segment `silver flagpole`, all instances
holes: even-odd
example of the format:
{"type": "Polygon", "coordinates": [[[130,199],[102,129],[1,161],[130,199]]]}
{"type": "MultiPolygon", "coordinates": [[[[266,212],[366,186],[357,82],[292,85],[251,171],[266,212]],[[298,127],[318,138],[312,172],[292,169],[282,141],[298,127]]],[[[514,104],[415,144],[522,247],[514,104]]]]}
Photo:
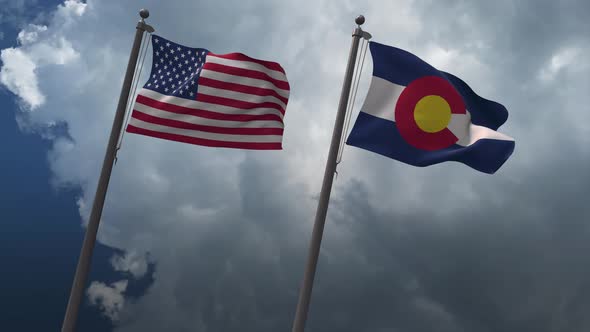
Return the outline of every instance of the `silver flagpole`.
{"type": "Polygon", "coordinates": [[[305,324],[309,307],[314,278],[318,260],[321,243],[332,185],[337,163],[337,157],[342,135],[344,121],[349,97],[353,74],[360,38],[364,36],[363,31],[360,26],[365,22],[364,16],[360,15],[355,20],[357,26],[352,35],[352,42],[336,118],[330,147],[318,204],[308,255],[307,263],[301,288],[294,322],[292,332],[304,332],[305,324]]]}
{"type": "Polygon", "coordinates": [[[144,19],[149,18],[149,11],[143,8],[139,13],[141,18],[136,27],[136,32],[123,84],[104,159],[90,217],[78,262],[61,332],[73,332],[75,327],[78,314],[89,272],[93,250],[96,241],[97,233],[113,165],[116,154],[116,146],[120,135],[124,120],[126,107],[129,96],[144,31],[153,32],[153,28],[145,23],[144,19]]]}

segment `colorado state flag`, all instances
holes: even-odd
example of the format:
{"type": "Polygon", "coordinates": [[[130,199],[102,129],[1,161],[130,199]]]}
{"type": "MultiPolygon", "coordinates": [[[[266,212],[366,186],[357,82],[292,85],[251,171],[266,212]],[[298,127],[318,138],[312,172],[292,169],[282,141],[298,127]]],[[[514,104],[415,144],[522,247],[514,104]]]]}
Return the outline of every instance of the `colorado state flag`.
{"type": "Polygon", "coordinates": [[[373,76],[365,101],[346,143],[364,149],[392,158],[411,165],[423,167],[446,161],[455,161],[463,163],[482,172],[493,174],[500,168],[513,152],[515,145],[514,139],[496,131],[507,119],[508,113],[505,107],[500,104],[480,97],[462,80],[448,73],[439,71],[413,54],[397,48],[370,41],[370,49],[373,61],[373,76]]]}

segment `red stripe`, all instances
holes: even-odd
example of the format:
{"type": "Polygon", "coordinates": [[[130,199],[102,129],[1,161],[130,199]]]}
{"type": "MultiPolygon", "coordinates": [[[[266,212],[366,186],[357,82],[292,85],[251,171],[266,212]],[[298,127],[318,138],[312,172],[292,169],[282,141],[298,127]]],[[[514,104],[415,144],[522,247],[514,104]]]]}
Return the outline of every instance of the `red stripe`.
{"type": "Polygon", "coordinates": [[[219,54],[214,54],[210,52],[206,55],[221,58],[243,61],[247,61],[260,64],[272,70],[278,71],[285,74],[284,69],[278,63],[274,62],[256,59],[250,57],[246,55],[241,53],[219,54]]]}
{"type": "Polygon", "coordinates": [[[145,122],[176,128],[192,130],[205,132],[225,134],[236,135],[283,135],[283,128],[232,128],[209,126],[190,123],[177,120],[161,118],[154,116],[135,110],[132,111],[132,117],[145,122]]]}
{"type": "Polygon", "coordinates": [[[202,66],[203,70],[209,70],[223,73],[232,75],[245,77],[263,80],[270,82],[277,87],[284,90],[289,90],[290,88],[289,83],[285,81],[275,79],[264,73],[259,71],[241,68],[235,67],[214,63],[207,62],[202,66]]]}
{"type": "Polygon", "coordinates": [[[221,89],[234,91],[249,94],[260,96],[272,96],[282,101],[285,105],[288,103],[288,99],[278,94],[275,90],[250,86],[222,81],[217,80],[205,77],[200,77],[197,84],[201,85],[221,89]]]}
{"type": "Polygon", "coordinates": [[[205,110],[184,107],[155,100],[145,96],[138,94],[136,101],[139,103],[164,111],[180,114],[186,114],[204,118],[219,120],[234,121],[246,122],[251,121],[276,121],[283,123],[281,117],[275,114],[264,114],[260,115],[244,114],[229,114],[221,113],[205,110]]]}
{"type": "Polygon", "coordinates": [[[270,108],[275,109],[279,111],[284,115],[285,111],[281,105],[271,102],[254,103],[250,102],[242,101],[237,100],[228,98],[198,93],[197,96],[197,101],[205,102],[215,104],[237,108],[242,109],[265,108],[270,108]]]}
{"type": "Polygon", "coordinates": [[[127,132],[149,136],[162,139],[181,142],[198,145],[213,147],[220,147],[241,149],[262,150],[282,150],[282,142],[270,143],[237,142],[220,141],[204,139],[160,132],[139,128],[129,124],[126,130],[127,132]]]}

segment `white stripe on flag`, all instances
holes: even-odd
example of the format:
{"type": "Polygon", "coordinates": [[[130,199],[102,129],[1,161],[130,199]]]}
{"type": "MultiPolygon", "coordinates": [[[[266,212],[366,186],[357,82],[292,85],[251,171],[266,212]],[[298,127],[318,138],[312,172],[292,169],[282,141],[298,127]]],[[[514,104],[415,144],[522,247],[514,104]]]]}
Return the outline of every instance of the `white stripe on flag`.
{"type": "Polygon", "coordinates": [[[514,139],[502,133],[498,132],[486,127],[470,124],[468,134],[455,144],[466,146],[470,145],[481,139],[492,139],[510,141],[514,141],[514,139]]]}
{"type": "Polygon", "coordinates": [[[469,111],[465,114],[451,114],[451,119],[449,123],[447,128],[457,137],[464,137],[468,135],[469,129],[471,123],[470,121],[471,117],[469,111]]]}
{"type": "Polygon", "coordinates": [[[194,130],[176,128],[145,122],[135,118],[130,118],[129,123],[131,125],[139,128],[162,133],[172,134],[198,138],[218,141],[233,142],[267,143],[281,143],[282,135],[234,135],[205,132],[194,130]]]}
{"type": "Polygon", "coordinates": [[[188,114],[181,114],[169,112],[148,106],[137,102],[134,107],[134,110],[153,116],[164,119],[174,120],[189,123],[208,126],[230,128],[284,128],[284,126],[281,122],[268,120],[254,121],[238,121],[220,120],[210,119],[188,114]]]}
{"type": "Polygon", "coordinates": [[[247,77],[228,74],[223,73],[205,69],[203,69],[200,76],[226,82],[240,84],[254,87],[263,88],[274,90],[281,96],[287,98],[289,97],[289,90],[284,90],[277,87],[269,81],[247,77]]]}
{"type": "Polygon", "coordinates": [[[365,101],[361,109],[362,112],[390,121],[394,121],[395,108],[398,98],[405,87],[400,85],[395,84],[381,78],[373,76],[370,85],[365,101]]]}
{"type": "Polygon", "coordinates": [[[206,58],[206,63],[215,63],[228,66],[246,69],[253,70],[264,73],[273,78],[279,80],[287,82],[287,77],[283,73],[266,67],[258,63],[241,60],[235,60],[224,58],[218,57],[215,55],[208,54],[206,58]]]}
{"type": "Polygon", "coordinates": [[[284,110],[286,109],[286,105],[282,101],[277,98],[273,96],[262,96],[251,94],[222,89],[215,88],[203,85],[199,85],[198,90],[198,94],[204,94],[226,98],[253,103],[271,102],[276,104],[284,110]]]}
{"type": "MultiPolygon", "coordinates": [[[[375,76],[373,76],[370,85],[366,98],[360,111],[388,121],[395,122],[395,108],[398,99],[405,87],[375,76]]],[[[448,128],[458,137],[463,137],[455,144],[466,146],[473,144],[478,140],[485,138],[503,140],[515,140],[504,134],[495,131],[489,128],[472,124],[469,110],[465,115],[452,114],[448,128]],[[467,128],[461,128],[465,123],[465,116],[468,116],[467,128]]]]}
{"type": "Polygon", "coordinates": [[[209,111],[226,114],[237,114],[256,115],[273,114],[278,116],[283,120],[283,114],[278,110],[271,108],[263,108],[243,109],[227,106],[214,104],[166,95],[162,94],[146,88],[140,90],[139,94],[152,99],[174,105],[193,109],[197,109],[209,111]]]}

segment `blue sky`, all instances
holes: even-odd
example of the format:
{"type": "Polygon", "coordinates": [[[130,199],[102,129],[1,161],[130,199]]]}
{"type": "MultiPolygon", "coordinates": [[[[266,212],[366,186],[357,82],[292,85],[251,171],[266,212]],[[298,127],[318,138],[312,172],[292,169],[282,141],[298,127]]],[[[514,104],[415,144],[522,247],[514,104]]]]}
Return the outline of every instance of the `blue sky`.
{"type": "MultiPolygon", "coordinates": [[[[3,330],[26,331],[60,330],[61,325],[84,233],[80,226],[80,216],[75,202],[81,191],[74,187],[57,189],[50,184],[51,175],[47,155],[51,148],[51,140],[36,134],[19,130],[16,119],[19,108],[13,97],[6,89],[2,89],[0,100],[2,111],[0,115],[0,147],[5,156],[0,177],[3,189],[0,193],[0,218],[3,230],[0,234],[0,249],[4,272],[0,276],[0,313],[0,324],[3,330]]],[[[4,19],[0,21],[3,37],[0,41],[0,48],[13,47],[22,22],[35,19],[35,15],[53,11],[60,1],[45,1],[40,4],[33,2],[23,2],[22,8],[7,8],[16,11],[2,13],[6,15],[16,14],[12,21],[4,19]]],[[[117,281],[126,274],[114,271],[108,261],[112,255],[121,252],[98,243],[95,251],[91,275],[94,280],[117,281]]],[[[101,314],[97,307],[88,305],[87,299],[80,313],[79,329],[86,331],[106,331],[112,329],[111,320],[101,314]]],[[[142,293],[150,282],[148,277],[128,286],[128,292],[134,294],[142,293]]],[[[67,134],[67,128],[62,125],[54,129],[56,133],[67,134]]]]}
{"type": "MultiPolygon", "coordinates": [[[[198,147],[127,134],[109,188],[80,325],[82,331],[273,331],[290,330],[348,51],[354,16],[363,13],[367,19],[364,27],[376,41],[409,50],[440,69],[462,78],[481,96],[504,103],[511,115],[500,131],[516,139],[516,150],[510,160],[492,177],[453,162],[419,169],[347,146],[332,195],[308,323],[308,331],[398,332],[583,331],[590,328],[590,272],[586,257],[590,239],[587,167],[590,161],[587,93],[590,87],[588,1],[481,1],[375,0],[229,1],[204,4],[191,1],[1,1],[0,126],[4,156],[0,210],[0,248],[6,273],[1,274],[0,326],[28,331],[55,330],[60,326],[101,164],[140,7],[148,7],[157,34],[188,46],[206,48],[216,53],[237,52],[281,63],[291,84],[283,151],[270,153],[198,147]]],[[[372,63],[367,56],[352,120],[367,93],[372,63]]],[[[150,66],[148,54],[141,84],[150,66]]]]}
{"type": "MultiPolygon", "coordinates": [[[[84,230],[79,229],[79,215],[74,202],[80,191],[72,190],[56,191],[49,183],[50,174],[47,162],[47,153],[50,147],[49,142],[36,135],[20,131],[15,120],[15,102],[3,92],[0,102],[3,109],[0,130],[2,137],[1,148],[8,162],[3,163],[1,179],[3,186],[0,201],[0,207],[3,230],[0,236],[3,267],[4,272],[0,278],[2,298],[0,302],[0,309],[3,313],[0,323],[4,329],[25,331],[56,330],[60,328],[63,314],[84,230]]],[[[85,306],[81,314],[81,329],[91,331],[104,331],[110,327],[110,321],[101,317],[99,311],[92,307],[85,306]]],[[[111,279],[114,274],[105,262],[114,251],[104,246],[97,246],[93,276],[111,279]]]]}

